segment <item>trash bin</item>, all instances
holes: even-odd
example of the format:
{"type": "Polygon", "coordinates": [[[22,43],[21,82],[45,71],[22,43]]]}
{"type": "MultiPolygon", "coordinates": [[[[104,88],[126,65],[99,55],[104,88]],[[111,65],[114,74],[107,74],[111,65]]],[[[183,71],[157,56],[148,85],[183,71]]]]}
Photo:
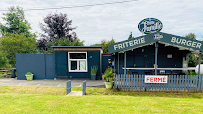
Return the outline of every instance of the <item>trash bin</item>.
{"type": "Polygon", "coordinates": [[[11,71],[11,78],[15,78],[16,76],[16,68],[12,68],[11,71]]]}

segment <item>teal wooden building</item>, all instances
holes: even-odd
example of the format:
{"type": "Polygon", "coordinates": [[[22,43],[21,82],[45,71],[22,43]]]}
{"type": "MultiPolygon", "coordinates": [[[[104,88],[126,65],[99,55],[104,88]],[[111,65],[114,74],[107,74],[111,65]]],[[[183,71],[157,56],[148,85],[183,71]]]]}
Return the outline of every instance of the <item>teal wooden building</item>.
{"type": "Polygon", "coordinates": [[[102,58],[103,48],[99,46],[53,46],[54,50],[55,62],[55,76],[63,78],[63,77],[70,78],[90,78],[91,74],[91,67],[93,66],[97,66],[98,68],[97,76],[96,77],[97,79],[101,79],[101,73],[102,66],[101,68],[102,62],[102,58]]]}
{"type": "MultiPolygon", "coordinates": [[[[165,74],[180,75],[187,74],[189,69],[190,70],[194,70],[197,68],[193,67],[188,67],[189,58],[188,57],[189,53],[198,53],[201,59],[201,54],[203,50],[203,42],[201,41],[186,38],[161,32],[155,32],[157,33],[153,33],[134,38],[109,45],[108,50],[110,54],[114,55],[115,59],[114,64],[115,62],[115,67],[117,75],[118,74],[139,74],[150,75],[165,74]]],[[[200,61],[199,59],[199,63],[200,65],[200,61]]]]}
{"type": "MultiPolygon", "coordinates": [[[[103,48],[99,46],[53,46],[54,50],[54,54],[16,54],[16,66],[18,75],[16,79],[26,79],[24,75],[28,72],[32,72],[34,75],[34,79],[43,79],[66,78],[91,78],[91,66],[98,66],[98,70],[96,75],[96,79],[102,79],[102,75],[108,67],[108,60],[110,59],[112,63],[112,67],[116,70],[116,74],[143,74],[148,75],[167,74],[180,75],[187,74],[189,70],[195,70],[195,67],[188,67],[188,63],[189,59],[188,57],[189,53],[198,53],[201,59],[201,54],[203,50],[203,45],[202,41],[194,40],[182,37],[161,32],[153,33],[141,36],[109,45],[108,50],[109,54],[103,54],[103,48]]],[[[200,59],[199,60],[200,65],[200,59]]]]}

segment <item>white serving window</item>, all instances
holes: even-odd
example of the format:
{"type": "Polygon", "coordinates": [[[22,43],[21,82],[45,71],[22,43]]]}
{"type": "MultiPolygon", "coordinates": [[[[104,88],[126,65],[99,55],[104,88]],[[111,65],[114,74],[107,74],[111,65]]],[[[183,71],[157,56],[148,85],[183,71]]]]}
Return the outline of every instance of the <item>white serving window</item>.
{"type": "Polygon", "coordinates": [[[69,72],[87,72],[87,52],[68,52],[68,58],[69,72]]]}

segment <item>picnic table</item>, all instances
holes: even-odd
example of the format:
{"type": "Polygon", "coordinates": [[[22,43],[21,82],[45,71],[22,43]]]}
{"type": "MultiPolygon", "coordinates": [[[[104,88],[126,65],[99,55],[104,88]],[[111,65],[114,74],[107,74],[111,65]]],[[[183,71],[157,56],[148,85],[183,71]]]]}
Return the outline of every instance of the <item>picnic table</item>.
{"type": "Polygon", "coordinates": [[[11,75],[12,74],[8,72],[12,70],[0,70],[0,74],[4,75],[4,77],[10,77],[11,75]]]}

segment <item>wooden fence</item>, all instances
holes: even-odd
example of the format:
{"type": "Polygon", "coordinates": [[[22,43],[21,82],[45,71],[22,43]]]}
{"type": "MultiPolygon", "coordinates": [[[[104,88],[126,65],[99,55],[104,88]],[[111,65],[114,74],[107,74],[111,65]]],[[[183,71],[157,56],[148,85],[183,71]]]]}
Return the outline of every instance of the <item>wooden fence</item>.
{"type": "MultiPolygon", "coordinates": [[[[193,92],[202,91],[203,93],[203,78],[202,76],[184,75],[168,75],[167,83],[144,83],[145,75],[127,75],[125,76],[121,74],[122,75],[116,75],[114,79],[114,86],[115,88],[131,90],[136,91],[188,91],[193,92]]],[[[159,76],[161,76],[160,74],[159,76]]]]}

